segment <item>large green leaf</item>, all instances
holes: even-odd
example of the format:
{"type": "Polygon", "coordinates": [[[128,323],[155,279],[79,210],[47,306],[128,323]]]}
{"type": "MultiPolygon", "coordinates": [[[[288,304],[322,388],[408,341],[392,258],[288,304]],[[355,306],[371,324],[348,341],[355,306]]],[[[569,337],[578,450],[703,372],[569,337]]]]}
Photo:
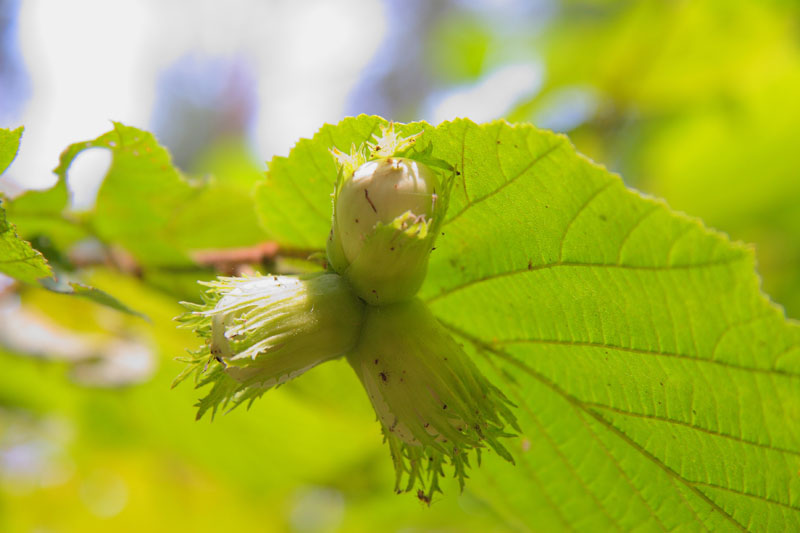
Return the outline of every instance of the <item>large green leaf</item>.
{"type": "MultiPolygon", "coordinates": [[[[511,475],[520,491],[540,491],[552,501],[551,511],[571,518],[579,508],[581,522],[626,529],[642,524],[666,529],[693,524],[711,529],[794,529],[800,524],[797,472],[800,442],[794,428],[800,415],[798,393],[800,330],[760,293],[752,252],[653,201],[625,189],[620,179],[577,155],[565,138],[526,127],[511,127],[502,123],[480,127],[465,121],[442,126],[430,138],[442,158],[463,163],[462,195],[456,194],[444,237],[432,259],[425,298],[442,321],[489,360],[519,403],[531,449],[520,456],[537,475],[511,475]]],[[[522,501],[513,511],[530,520],[529,507],[522,501]]]]}
{"type": "MultiPolygon", "coordinates": [[[[0,201],[0,272],[24,282],[35,283],[38,279],[52,277],[52,272],[42,254],[36,250],[27,242],[18,237],[15,227],[7,221],[3,204],[0,201]]],[[[2,174],[15,158],[18,148],[23,129],[21,127],[12,131],[0,128],[0,174],[2,174]]]]}
{"type": "MultiPolygon", "coordinates": [[[[567,138],[526,126],[498,122],[481,126],[463,119],[434,128],[424,124],[409,125],[405,131],[427,129],[421,144],[431,144],[434,156],[455,165],[458,171],[448,214],[420,296],[517,403],[523,434],[516,444],[516,468],[491,460],[476,472],[467,488],[484,497],[511,526],[523,529],[632,530],[790,530],[800,528],[800,432],[800,329],[761,293],[752,251],[651,199],[627,189],[619,178],[576,153],[567,138]]],[[[367,140],[379,119],[360,116],[323,129],[314,139],[302,141],[287,159],[274,160],[260,196],[262,219],[273,237],[283,244],[321,248],[327,235],[328,195],[336,174],[327,149],[367,140]]]]}

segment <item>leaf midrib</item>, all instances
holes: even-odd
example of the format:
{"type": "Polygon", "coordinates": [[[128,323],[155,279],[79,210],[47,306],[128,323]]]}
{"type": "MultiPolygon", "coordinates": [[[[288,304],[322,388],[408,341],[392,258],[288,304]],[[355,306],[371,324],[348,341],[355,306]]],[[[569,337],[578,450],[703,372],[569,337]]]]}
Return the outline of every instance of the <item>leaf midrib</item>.
{"type": "MultiPolygon", "coordinates": [[[[509,354],[497,349],[483,341],[439,319],[443,326],[472,344],[479,352],[491,354],[520,369],[563,398],[577,409],[593,418],[620,438],[640,454],[665,472],[671,478],[679,482],[698,497],[711,506],[741,531],[747,531],[746,527],[737,520],[729,513],[700,490],[690,481],[684,478],[633,440],[625,433],[588,407],[579,399],[560,388],[557,384],[509,354]]],[[[779,505],[780,503],[770,501],[779,505]]]]}
{"type": "Polygon", "coordinates": [[[500,272],[472,279],[467,282],[448,288],[424,300],[429,304],[453,293],[487,281],[532,272],[554,268],[563,267],[592,268],[602,268],[638,271],[651,271],[655,272],[709,268],[721,266],[727,266],[746,259],[746,254],[727,258],[721,260],[687,264],[667,265],[636,265],[613,263],[590,263],[570,261],[558,261],[536,265],[529,265],[522,268],[500,272]]]}

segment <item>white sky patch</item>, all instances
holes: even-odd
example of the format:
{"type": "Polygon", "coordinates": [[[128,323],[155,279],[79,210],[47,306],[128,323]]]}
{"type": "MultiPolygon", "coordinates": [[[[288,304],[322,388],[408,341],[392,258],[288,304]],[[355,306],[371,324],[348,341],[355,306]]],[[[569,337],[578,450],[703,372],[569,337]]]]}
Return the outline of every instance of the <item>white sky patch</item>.
{"type": "Polygon", "coordinates": [[[536,126],[560,132],[568,132],[591,119],[598,110],[600,97],[595,89],[591,87],[572,86],[563,88],[544,97],[539,109],[534,113],[532,120],[536,126]]]}
{"type": "Polygon", "coordinates": [[[490,73],[475,84],[435,95],[428,106],[430,110],[427,114],[434,124],[460,117],[468,117],[476,122],[486,122],[502,117],[523,99],[532,97],[541,87],[543,79],[542,68],[538,63],[524,62],[507,65],[490,73]]]}
{"type": "Polygon", "coordinates": [[[43,188],[55,181],[51,171],[58,163],[58,155],[69,143],[91,139],[111,129],[111,119],[142,127],[147,126],[148,116],[146,111],[154,100],[154,85],[146,83],[141,74],[142,52],[149,38],[148,25],[151,15],[148,4],[132,2],[107,2],[103,0],[76,0],[68,2],[23,2],[20,9],[19,28],[21,51],[30,76],[32,93],[22,116],[22,122],[26,127],[17,158],[9,170],[13,178],[24,187],[43,188]]]}
{"type": "Polygon", "coordinates": [[[72,207],[77,210],[87,210],[93,207],[100,186],[111,164],[112,158],[111,151],[105,148],[90,148],[79,153],[68,168],[68,182],[71,198],[72,207]]]}

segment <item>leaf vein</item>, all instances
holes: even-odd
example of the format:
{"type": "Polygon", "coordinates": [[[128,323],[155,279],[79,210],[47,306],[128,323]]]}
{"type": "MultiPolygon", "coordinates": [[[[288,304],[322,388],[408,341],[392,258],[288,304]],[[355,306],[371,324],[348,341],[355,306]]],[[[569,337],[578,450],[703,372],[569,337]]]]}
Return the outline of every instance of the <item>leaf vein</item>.
{"type": "MultiPolygon", "coordinates": [[[[483,196],[474,200],[468,201],[464,207],[454,215],[443,223],[443,227],[453,222],[465,213],[470,208],[494,196],[516,181],[534,167],[534,165],[545,158],[563,144],[563,141],[555,143],[535,158],[518,173],[506,181],[490,192],[483,196]]],[[[465,174],[465,169],[462,169],[462,178],[465,174]]],[[[464,176],[464,183],[466,183],[466,179],[464,176]]]]}
{"type": "MultiPolygon", "coordinates": [[[[608,511],[595,493],[590,488],[586,482],[578,473],[572,464],[538,418],[534,411],[524,399],[518,394],[516,394],[516,399],[529,416],[539,432],[543,435],[547,443],[565,466],[569,472],[577,481],[580,486],[594,502],[603,515],[621,531],[624,530],[612,515],[608,511]]],[[[496,373],[501,376],[503,374],[492,359],[486,359],[496,373]]]]}
{"type": "Polygon", "coordinates": [[[625,246],[630,238],[633,234],[649,216],[656,212],[661,207],[659,204],[655,204],[641,215],[638,218],[630,227],[619,244],[616,262],[617,264],[621,264],[622,260],[622,253],[625,246]]]}
{"type": "Polygon", "coordinates": [[[677,488],[677,492],[680,498],[684,503],[685,505],[690,511],[697,521],[703,528],[706,532],[711,530],[705,525],[705,521],[702,519],[683,493],[680,486],[674,478],[670,477],[670,482],[677,488]]]}
{"type": "Polygon", "coordinates": [[[667,527],[644,496],[639,488],[633,482],[630,477],[610,451],[600,439],[596,433],[586,421],[581,413],[586,411],[573,404],[570,404],[577,414],[583,425],[591,435],[593,440],[598,444],[605,454],[620,473],[623,479],[642,502],[659,525],[663,531],[667,531],[667,527]]]}
{"type": "Polygon", "coordinates": [[[553,339],[541,339],[532,338],[528,339],[502,339],[494,340],[493,344],[499,346],[518,344],[542,344],[574,346],[609,349],[643,355],[650,355],[676,358],[701,363],[712,364],[747,372],[759,373],[769,375],[777,375],[791,378],[800,379],[800,374],[763,367],[752,367],[715,359],[696,357],[688,354],[621,346],[597,342],[553,339]]]}
{"type": "Polygon", "coordinates": [[[800,450],[794,450],[743,438],[743,437],[730,434],[714,430],[677,419],[648,414],[629,411],[612,406],[595,402],[588,402],[584,401],[583,404],[588,407],[609,411],[625,416],[662,422],[681,426],[713,436],[732,440],[742,444],[750,445],[771,451],[800,457],[800,450]]]}
{"type": "Polygon", "coordinates": [[[537,265],[526,266],[521,268],[482,276],[443,290],[439,293],[428,298],[425,302],[430,303],[471,286],[496,279],[543,270],[562,267],[623,269],[633,271],[654,271],[652,272],[686,270],[717,267],[729,265],[744,258],[740,257],[732,257],[721,260],[690,264],[672,265],[634,265],[602,263],[568,262],[559,261],[537,265]]]}
{"type": "Polygon", "coordinates": [[[800,507],[792,504],[783,502],[750,492],[707,482],[686,480],[694,485],[700,487],[706,487],[714,489],[717,489],[752,498],[783,507],[795,511],[800,511],[800,507]]]}
{"type": "Polygon", "coordinates": [[[586,199],[566,225],[565,229],[560,240],[559,249],[559,262],[561,262],[563,258],[563,249],[566,238],[573,224],[579,217],[582,212],[588,207],[590,203],[604,191],[614,184],[616,180],[610,179],[605,184],[598,188],[586,199]]]}

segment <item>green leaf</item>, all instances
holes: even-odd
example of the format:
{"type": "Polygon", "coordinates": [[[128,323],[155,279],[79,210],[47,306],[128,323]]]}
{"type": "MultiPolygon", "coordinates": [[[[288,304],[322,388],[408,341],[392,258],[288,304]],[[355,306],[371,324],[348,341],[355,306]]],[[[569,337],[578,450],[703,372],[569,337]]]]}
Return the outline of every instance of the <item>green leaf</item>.
{"type": "MultiPolygon", "coordinates": [[[[17,236],[15,227],[7,221],[5,210],[0,203],[0,272],[22,281],[33,284],[38,281],[46,288],[55,292],[83,297],[103,305],[126,313],[145,318],[145,316],[133,310],[109,294],[99,289],[76,282],[60,283],[55,279],[53,271],[42,254],[28,243],[17,236]]],[[[26,199],[24,194],[19,205],[24,209],[32,199],[36,199],[33,205],[38,210],[40,218],[44,212],[50,215],[48,225],[52,223],[52,219],[66,206],[67,194],[65,183],[61,181],[49,191],[31,193],[26,199]]],[[[0,129],[0,173],[8,166],[16,154],[23,129],[19,128],[12,132],[0,129]]]]}
{"type": "Polygon", "coordinates": [[[69,194],[65,180],[60,179],[54,186],[46,190],[33,190],[27,191],[10,201],[7,206],[7,212],[10,219],[14,221],[19,233],[24,237],[32,240],[45,235],[58,249],[65,250],[77,242],[90,236],[90,229],[80,218],[65,212],[69,204],[69,194]]]}
{"type": "MultiPolygon", "coordinates": [[[[15,227],[7,221],[3,203],[0,203],[0,272],[18,280],[29,283],[36,283],[38,279],[52,277],[52,272],[42,254],[36,250],[27,242],[18,237],[15,227]]],[[[0,175],[10,165],[16,155],[23,130],[21,127],[11,131],[0,128],[0,175]]]]}
{"type": "Polygon", "coordinates": [[[275,157],[268,165],[267,179],[256,189],[256,199],[261,225],[270,237],[284,246],[295,248],[325,250],[325,241],[331,228],[331,196],[337,176],[337,168],[328,150],[335,147],[348,154],[352,144],[359,145],[372,137],[386,121],[380,118],[362,115],[356,118],[346,118],[336,126],[326,125],[311,139],[301,139],[292,150],[289,157],[275,157]]]}
{"type": "MultiPolygon", "coordinates": [[[[525,125],[513,126],[503,121],[480,126],[463,119],[434,128],[420,123],[408,128],[427,129],[420,142],[433,146],[432,156],[456,166],[458,173],[448,212],[420,296],[516,404],[522,434],[513,451],[518,466],[510,467],[490,456],[482,468],[474,469],[468,489],[483,497],[511,527],[536,530],[792,530],[800,528],[800,367],[800,329],[761,293],[752,250],[624,186],[621,179],[576,153],[566,138],[525,125]]],[[[259,196],[262,220],[276,241],[298,246],[321,247],[328,233],[329,213],[324,208],[337,175],[327,148],[366,140],[379,119],[359,116],[325,128],[311,140],[301,141],[287,159],[275,159],[259,196]],[[290,215],[299,212],[309,214],[300,221],[290,215]]]]}
{"type": "MultiPolygon", "coordinates": [[[[585,523],[625,530],[633,528],[794,529],[800,526],[800,500],[797,496],[800,440],[793,428],[800,416],[800,330],[760,293],[751,250],[625,188],[620,179],[576,154],[565,138],[527,127],[496,123],[484,127],[463,121],[440,126],[430,139],[439,158],[461,162],[462,179],[431,266],[423,296],[439,319],[483,356],[511,390],[531,449],[519,455],[525,463],[509,488],[540,493],[553,502],[551,511],[575,527],[585,523]]],[[[527,504],[511,508],[523,521],[533,525],[527,504]]]]}
{"type": "Polygon", "coordinates": [[[27,242],[19,238],[14,227],[6,219],[5,211],[0,203],[0,272],[13,278],[28,283],[35,283],[42,278],[52,277],[52,272],[44,257],[27,242]]]}
{"type": "Polygon", "coordinates": [[[181,177],[171,163],[169,153],[157,144],[152,134],[116,123],[113,130],[91,141],[73,144],[65,150],[55,171],[61,181],[66,181],[66,174],[69,166],[78,154],[87,149],[100,147],[110,149],[113,155],[111,165],[98,193],[96,209],[92,217],[92,227],[103,241],[119,243],[139,261],[159,261],[171,264],[189,263],[188,259],[171,241],[167,227],[172,214],[185,207],[191,194],[191,187],[181,177]]]}
{"type": "MultiPolygon", "coordinates": [[[[111,166],[99,190],[94,211],[87,214],[87,223],[102,241],[119,245],[132,254],[141,265],[184,266],[192,264],[191,252],[198,249],[248,246],[265,240],[258,224],[250,195],[237,185],[226,183],[223,178],[193,181],[188,180],[173,165],[169,154],[150,133],[115,122],[113,130],[91,141],[73,144],[65,150],[55,171],[59,178],[58,187],[63,188],[69,167],[77,156],[88,148],[105,148],[112,152],[111,166]]],[[[40,198],[35,204],[40,208],[51,198],[40,198]]]]}
{"type": "Polygon", "coordinates": [[[24,128],[20,127],[14,130],[0,129],[0,174],[2,174],[9,166],[16,156],[24,128]]]}
{"type": "Polygon", "coordinates": [[[147,316],[129,307],[110,294],[102,290],[95,287],[76,282],[59,283],[46,280],[42,284],[46,288],[56,293],[74,296],[87,299],[94,302],[116,310],[128,314],[149,320],[147,316]]]}

